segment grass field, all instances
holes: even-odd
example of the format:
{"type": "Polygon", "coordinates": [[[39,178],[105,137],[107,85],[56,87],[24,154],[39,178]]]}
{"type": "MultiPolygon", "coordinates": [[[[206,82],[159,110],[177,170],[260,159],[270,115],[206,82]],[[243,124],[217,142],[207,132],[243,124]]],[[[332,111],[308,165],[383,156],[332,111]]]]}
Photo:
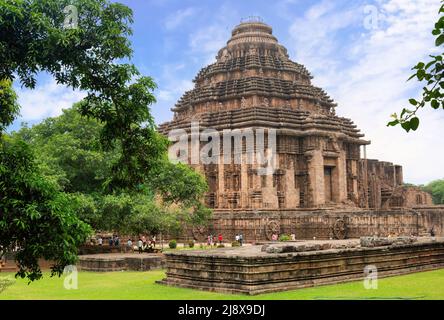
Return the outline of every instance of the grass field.
{"type": "MultiPolygon", "coordinates": [[[[64,278],[50,278],[48,274],[41,280],[28,285],[26,280],[17,279],[15,283],[0,294],[0,300],[7,299],[37,299],[41,300],[54,299],[130,299],[187,300],[264,299],[268,300],[277,299],[403,299],[444,299],[444,269],[381,279],[378,283],[378,289],[366,290],[362,281],[282,292],[255,296],[234,295],[206,292],[165,286],[153,283],[164,277],[164,271],[101,273],[79,272],[78,290],[65,290],[63,284],[64,278]]],[[[0,277],[8,276],[12,278],[13,274],[0,273],[0,277]]]]}

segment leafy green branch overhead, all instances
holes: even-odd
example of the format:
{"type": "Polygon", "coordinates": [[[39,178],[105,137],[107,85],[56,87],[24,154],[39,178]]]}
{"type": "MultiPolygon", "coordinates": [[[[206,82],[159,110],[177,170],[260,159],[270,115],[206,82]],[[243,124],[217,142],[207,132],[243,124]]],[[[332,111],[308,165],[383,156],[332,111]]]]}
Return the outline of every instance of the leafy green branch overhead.
{"type": "MultiPolygon", "coordinates": [[[[421,99],[409,98],[410,108],[404,108],[399,115],[396,113],[391,116],[394,120],[388,123],[388,126],[392,126],[401,125],[403,129],[409,132],[410,130],[415,131],[419,128],[420,120],[417,114],[420,109],[428,106],[434,109],[444,108],[444,63],[443,61],[444,53],[437,55],[430,55],[431,60],[424,62],[420,62],[412,69],[416,72],[409,78],[409,81],[416,78],[419,81],[424,85],[421,99]]],[[[439,8],[439,13],[441,16],[435,24],[435,27],[432,33],[436,38],[435,43],[436,47],[442,48],[444,44],[444,4],[439,8]]]]}
{"type": "MultiPolygon", "coordinates": [[[[104,185],[111,198],[114,194],[133,193],[149,183],[155,168],[162,165],[168,142],[156,130],[149,106],[155,102],[153,91],[156,85],[151,78],[142,76],[134,65],[128,62],[133,55],[130,40],[133,17],[132,10],[124,5],[106,0],[0,0],[0,253],[18,245],[17,261],[20,268],[19,276],[34,280],[41,277],[38,260],[42,258],[55,261],[53,272],[60,275],[65,265],[76,263],[77,248],[90,235],[91,229],[76,214],[80,206],[87,222],[97,221],[97,213],[90,198],[85,198],[83,192],[95,192],[104,185]],[[100,124],[99,142],[100,148],[85,147],[74,131],[62,137],[56,134],[37,153],[26,142],[26,134],[32,139],[32,132],[24,132],[23,138],[12,138],[4,132],[20,112],[13,86],[14,82],[30,89],[36,88],[38,74],[42,72],[52,75],[57,83],[87,93],[86,98],[78,104],[78,109],[83,116],[100,124]],[[66,27],[66,10],[67,6],[74,6],[79,11],[75,26],[66,27]],[[57,144],[63,145],[65,154],[58,152],[57,144]],[[71,192],[80,192],[74,201],[71,192]],[[113,156],[104,161],[104,153],[113,156]],[[95,169],[105,163],[100,170],[95,169]]],[[[108,208],[119,208],[109,196],[102,204],[108,208]]],[[[197,203],[191,202],[199,216],[204,212],[197,203]]],[[[204,188],[199,186],[194,191],[198,193],[204,188]]],[[[168,195],[168,190],[162,189],[161,193],[168,195]]],[[[183,195],[189,195],[190,190],[185,190],[183,195]]]]}

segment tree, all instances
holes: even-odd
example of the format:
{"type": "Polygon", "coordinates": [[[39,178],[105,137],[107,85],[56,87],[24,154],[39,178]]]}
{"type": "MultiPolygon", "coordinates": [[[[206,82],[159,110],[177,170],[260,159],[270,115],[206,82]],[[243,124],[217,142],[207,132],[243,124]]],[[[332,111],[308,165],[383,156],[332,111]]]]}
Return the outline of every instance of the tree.
{"type": "Polygon", "coordinates": [[[72,193],[73,201],[77,203],[77,212],[80,219],[86,222],[96,229],[128,232],[126,221],[134,221],[132,232],[138,233],[142,225],[148,233],[158,229],[165,233],[177,232],[179,225],[206,223],[211,213],[202,203],[202,199],[208,188],[205,178],[184,164],[174,164],[169,161],[166,153],[147,175],[146,182],[133,190],[115,190],[111,193],[103,188],[107,177],[111,175],[112,164],[118,155],[116,151],[107,152],[102,149],[100,142],[100,135],[103,125],[94,119],[88,119],[80,115],[79,105],[75,104],[71,109],[64,110],[61,116],[46,119],[41,123],[29,128],[25,126],[12,135],[15,139],[23,140],[30,144],[37,156],[38,165],[47,178],[59,184],[61,190],[72,193]],[[175,215],[177,222],[171,222],[175,215]],[[145,221],[138,225],[135,221],[145,221]]]}
{"type": "Polygon", "coordinates": [[[434,204],[444,204],[444,179],[440,180],[437,180],[430,183],[423,187],[424,190],[432,194],[434,204]]]}
{"type": "Polygon", "coordinates": [[[16,258],[19,268],[18,276],[27,277],[32,281],[41,278],[42,274],[38,262],[40,257],[54,262],[52,269],[52,274],[61,274],[65,266],[76,263],[78,246],[83,243],[91,232],[90,227],[79,219],[76,214],[76,208],[67,194],[60,192],[57,186],[43,177],[40,173],[35,163],[32,151],[25,142],[12,140],[4,134],[1,138],[0,162],[0,249],[9,249],[18,245],[19,249],[16,258]]]}
{"type": "MultiPolygon", "coordinates": [[[[424,84],[422,98],[418,100],[413,98],[408,101],[415,108],[412,110],[404,108],[399,116],[396,113],[392,115],[393,121],[389,122],[387,126],[395,126],[400,124],[405,131],[409,132],[410,130],[415,131],[418,129],[420,121],[417,115],[418,111],[428,105],[434,109],[444,108],[444,63],[443,61],[444,53],[436,56],[431,55],[431,60],[427,62],[420,62],[412,69],[416,72],[408,79],[418,78],[416,79],[424,84]]],[[[436,38],[435,45],[438,47],[442,47],[444,43],[444,14],[444,3],[439,10],[441,16],[435,25],[435,27],[432,33],[436,38]]]]}
{"type": "Polygon", "coordinates": [[[0,136],[3,131],[13,122],[19,111],[19,106],[17,102],[17,96],[12,87],[12,81],[10,80],[0,78],[0,136]]]}
{"type": "Polygon", "coordinates": [[[103,125],[94,119],[88,119],[80,115],[78,105],[74,105],[73,108],[64,110],[61,116],[47,119],[29,129],[26,125],[12,135],[17,139],[21,139],[31,145],[34,150],[38,164],[44,175],[49,179],[56,181],[65,192],[73,193],[77,192],[87,194],[102,192],[106,181],[111,174],[112,163],[118,158],[118,151],[114,150],[110,152],[103,151],[100,144],[100,136],[103,125]]]}
{"type": "MultiPolygon", "coordinates": [[[[156,101],[152,93],[156,85],[151,78],[142,76],[134,65],[116,61],[131,58],[132,51],[128,37],[133,33],[129,25],[133,22],[132,10],[123,5],[104,0],[0,0],[0,79],[7,81],[15,80],[15,75],[24,87],[35,88],[37,72],[43,71],[51,73],[59,84],[86,91],[88,96],[80,103],[82,114],[102,122],[101,142],[106,151],[110,151],[118,145],[123,146],[119,158],[113,165],[112,175],[108,181],[110,188],[133,188],[142,182],[153,164],[166,150],[167,141],[156,132],[154,122],[148,106],[156,101]],[[66,24],[67,15],[63,11],[69,6],[73,6],[77,9],[76,26],[66,24]]],[[[14,108],[1,108],[2,118],[13,118],[14,108]]]]}
{"type": "Polygon", "coordinates": [[[109,188],[121,187],[132,188],[139,186],[156,160],[166,150],[166,141],[157,134],[148,106],[155,101],[152,91],[155,86],[151,78],[141,76],[132,64],[116,62],[131,58],[132,50],[128,39],[131,34],[132,12],[127,6],[105,0],[0,0],[0,135],[2,139],[0,154],[1,181],[0,196],[2,203],[1,212],[0,247],[7,248],[19,243],[20,247],[17,257],[20,268],[19,275],[34,280],[41,276],[37,261],[42,257],[55,261],[54,272],[61,275],[63,265],[72,263],[77,253],[77,245],[90,231],[73,213],[73,209],[67,195],[60,191],[38,171],[31,151],[20,141],[11,142],[2,132],[13,121],[19,110],[12,84],[16,79],[25,87],[33,89],[36,84],[36,77],[39,72],[47,72],[55,78],[58,84],[86,91],[88,96],[81,104],[82,113],[103,123],[101,134],[101,143],[108,152],[122,146],[126,147],[119,153],[119,159],[112,164],[112,175],[109,181],[109,188]],[[68,7],[77,9],[78,16],[70,17],[65,12],[68,7]],[[71,23],[66,23],[66,18],[73,18],[71,23]]]}
{"type": "Polygon", "coordinates": [[[184,211],[188,211],[186,222],[192,225],[196,225],[205,224],[208,220],[211,214],[211,210],[204,206],[201,199],[208,190],[208,186],[204,177],[186,165],[181,163],[173,164],[165,157],[163,160],[152,172],[150,176],[149,187],[159,193],[163,201],[168,205],[173,205],[178,206],[184,211]]]}

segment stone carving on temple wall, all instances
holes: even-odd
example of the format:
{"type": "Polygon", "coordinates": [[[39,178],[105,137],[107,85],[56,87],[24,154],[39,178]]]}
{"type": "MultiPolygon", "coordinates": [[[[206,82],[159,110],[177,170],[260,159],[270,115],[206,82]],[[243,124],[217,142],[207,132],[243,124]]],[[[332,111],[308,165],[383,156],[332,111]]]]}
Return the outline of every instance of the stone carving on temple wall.
{"type": "Polygon", "coordinates": [[[347,237],[348,231],[348,222],[346,218],[345,217],[343,218],[338,218],[334,223],[332,228],[332,232],[335,239],[339,239],[339,240],[348,238],[347,237]]]}
{"type": "Polygon", "coordinates": [[[278,235],[279,235],[280,231],[280,226],[279,222],[275,221],[268,221],[265,226],[265,235],[268,240],[272,240],[273,234],[278,235]]]}
{"type": "Polygon", "coordinates": [[[285,108],[290,109],[291,107],[291,103],[288,99],[285,103],[285,108]]]}
{"type": "Polygon", "coordinates": [[[193,237],[196,241],[200,241],[201,242],[206,240],[208,231],[207,227],[203,226],[194,226],[192,230],[193,237]]]}
{"type": "Polygon", "coordinates": [[[241,102],[241,108],[247,108],[248,106],[247,99],[246,101],[245,97],[242,97],[241,102]]]}
{"type": "Polygon", "coordinates": [[[231,54],[229,53],[227,49],[224,49],[220,58],[220,59],[221,62],[225,62],[231,58],[231,54]]]}
{"type": "Polygon", "coordinates": [[[248,51],[248,55],[256,55],[257,53],[257,49],[253,47],[250,47],[248,51]]]}
{"type": "Polygon", "coordinates": [[[264,98],[262,102],[262,106],[265,107],[269,107],[270,105],[269,99],[268,98],[264,98]]]}

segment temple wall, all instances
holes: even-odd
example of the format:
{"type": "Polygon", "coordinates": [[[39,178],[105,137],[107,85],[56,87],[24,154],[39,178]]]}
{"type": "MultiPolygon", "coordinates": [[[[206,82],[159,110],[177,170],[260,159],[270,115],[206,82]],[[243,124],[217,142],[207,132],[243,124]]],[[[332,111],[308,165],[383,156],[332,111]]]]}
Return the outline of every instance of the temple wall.
{"type": "Polygon", "coordinates": [[[188,229],[187,238],[194,238],[199,241],[204,241],[209,233],[216,234],[221,233],[226,241],[231,242],[236,234],[243,233],[246,242],[253,242],[270,240],[273,233],[290,235],[294,234],[297,239],[329,239],[358,238],[362,236],[421,235],[428,233],[433,229],[436,236],[444,236],[444,206],[439,207],[423,207],[408,209],[379,211],[365,210],[360,211],[340,210],[285,210],[251,211],[236,210],[228,211],[216,210],[208,228],[201,233],[188,229]]]}

